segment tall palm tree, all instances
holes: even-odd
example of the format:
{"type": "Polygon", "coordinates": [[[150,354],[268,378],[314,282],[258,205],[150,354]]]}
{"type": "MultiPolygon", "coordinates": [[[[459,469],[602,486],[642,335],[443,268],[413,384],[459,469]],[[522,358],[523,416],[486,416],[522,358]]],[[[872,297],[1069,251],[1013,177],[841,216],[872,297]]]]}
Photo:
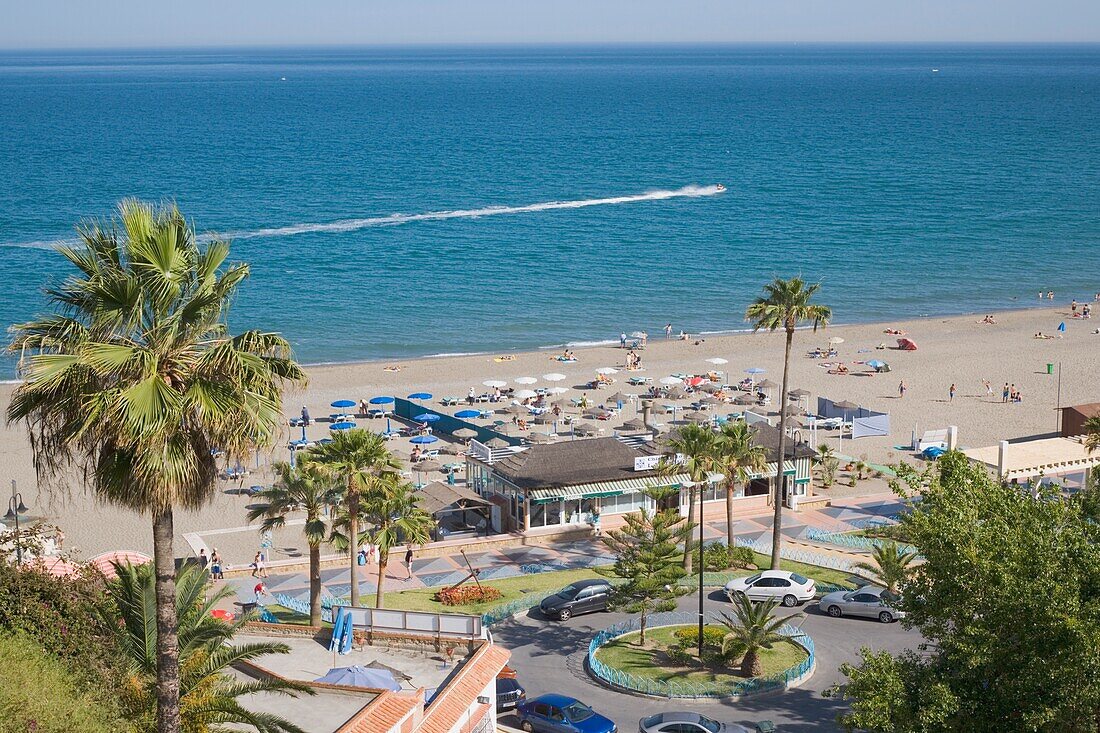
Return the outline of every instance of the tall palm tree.
{"type": "Polygon", "coordinates": [[[734,547],[734,501],[733,496],[735,485],[746,483],[753,474],[758,475],[766,469],[767,461],[766,449],[754,442],[754,435],[747,423],[741,420],[725,422],[719,434],[717,444],[719,464],[727,477],[726,496],[727,546],[734,547]]]}
{"type": "MultiPolygon", "coordinates": [[[[384,593],[383,586],[390,553],[393,547],[401,544],[418,545],[429,541],[436,522],[432,516],[417,506],[417,498],[413,487],[395,474],[388,473],[376,476],[371,476],[365,486],[360,498],[361,519],[370,527],[365,534],[378,549],[378,563],[375,608],[382,608],[384,593]]],[[[337,531],[349,529],[349,517],[345,514],[335,524],[337,531]]],[[[336,540],[338,546],[346,543],[348,538],[340,533],[336,540]]]]}
{"type": "Polygon", "coordinates": [[[12,351],[20,353],[22,382],[15,391],[7,412],[8,422],[27,421],[39,480],[47,485],[64,483],[73,465],[100,498],[151,517],[156,574],[157,640],[157,729],[163,733],[179,731],[179,675],[174,582],[173,521],[175,508],[194,509],[209,501],[217,476],[216,452],[242,460],[251,449],[271,445],[283,422],[281,392],[285,381],[304,382],[304,373],[290,357],[289,343],[276,334],[254,331],[231,335],[227,326],[228,307],[249,271],[247,264],[226,264],[228,243],[217,241],[199,247],[191,228],[176,207],[157,209],[137,201],[121,202],[119,223],[81,225],[82,246],[62,246],[58,250],[76,269],[60,286],[47,289],[54,313],[12,327],[12,351]]]}
{"type": "Polygon", "coordinates": [[[891,593],[896,594],[899,586],[908,576],[911,571],[910,567],[919,554],[914,550],[904,550],[893,540],[874,545],[872,552],[872,562],[861,562],[854,564],[854,568],[867,572],[873,580],[883,586],[891,593]]]}
{"type": "MultiPolygon", "coordinates": [[[[687,525],[689,529],[696,527],[695,496],[700,487],[708,482],[718,466],[717,436],[709,426],[689,424],[681,427],[669,435],[666,440],[666,445],[672,452],[683,456],[683,464],[667,459],[662,460],[658,470],[668,476],[687,472],[691,485],[689,489],[689,507],[687,525]]],[[[693,541],[690,531],[686,536],[684,551],[683,567],[686,573],[692,573],[692,561],[693,541]]]]}
{"type": "MultiPolygon", "coordinates": [[[[188,564],[177,575],[175,586],[181,662],[180,729],[183,733],[205,733],[211,730],[226,730],[225,725],[248,726],[262,733],[302,733],[297,726],[272,714],[250,710],[241,705],[237,698],[258,693],[315,694],[307,685],[280,678],[243,681],[231,673],[230,665],[272,654],[287,654],[290,650],[286,644],[264,642],[238,645],[230,644],[234,635],[251,618],[246,615],[231,623],[211,617],[211,611],[234,592],[226,586],[208,596],[208,578],[204,569],[188,564]]],[[[157,624],[155,581],[151,566],[115,563],[117,577],[108,583],[108,593],[117,614],[111,626],[118,629],[119,641],[129,663],[129,687],[123,690],[121,698],[131,717],[137,720],[139,729],[150,729],[156,716],[157,624]]]]}
{"type": "Polygon", "coordinates": [[[778,630],[791,620],[801,617],[801,613],[785,617],[777,617],[772,614],[779,603],[779,599],[769,599],[755,604],[740,590],[730,596],[733,606],[733,617],[723,612],[719,621],[729,630],[722,642],[723,654],[732,653],[741,657],[741,675],[745,677],[754,677],[763,674],[763,666],[759,656],[762,650],[771,649],[774,645],[786,639],[778,630]]]}
{"type": "Polygon", "coordinates": [[[347,548],[350,558],[350,604],[358,607],[360,594],[358,585],[357,556],[362,536],[358,526],[360,515],[360,498],[367,484],[374,478],[390,475],[397,476],[402,466],[390,452],[383,436],[359,428],[336,432],[329,443],[319,445],[309,450],[308,459],[325,467],[344,483],[344,511],[348,521],[347,548]]]}
{"type": "Polygon", "coordinates": [[[779,441],[775,488],[773,499],[774,515],[771,567],[777,569],[780,563],[780,552],[782,539],[783,465],[786,452],[786,429],[787,411],[783,409],[788,393],[791,349],[796,328],[801,324],[808,322],[812,324],[814,331],[827,325],[831,317],[831,308],[810,302],[820,288],[819,284],[807,285],[800,276],[786,280],[778,278],[764,286],[764,294],[755,300],[746,310],[746,319],[752,323],[754,331],[783,329],[786,335],[783,374],[780,396],[779,441]]]}
{"type": "Polygon", "coordinates": [[[1086,449],[1090,452],[1100,450],[1100,414],[1087,419],[1084,425],[1085,441],[1086,449]]]}
{"type": "Polygon", "coordinates": [[[248,514],[249,522],[263,516],[260,531],[268,531],[284,527],[289,514],[299,511],[305,511],[305,522],[303,530],[309,549],[310,603],[310,625],[318,628],[322,624],[321,601],[320,548],[326,538],[327,527],[324,516],[325,509],[339,501],[341,492],[333,475],[317,463],[304,460],[295,468],[286,463],[276,463],[274,467],[278,476],[273,486],[256,494],[257,503],[253,505],[248,514]]]}

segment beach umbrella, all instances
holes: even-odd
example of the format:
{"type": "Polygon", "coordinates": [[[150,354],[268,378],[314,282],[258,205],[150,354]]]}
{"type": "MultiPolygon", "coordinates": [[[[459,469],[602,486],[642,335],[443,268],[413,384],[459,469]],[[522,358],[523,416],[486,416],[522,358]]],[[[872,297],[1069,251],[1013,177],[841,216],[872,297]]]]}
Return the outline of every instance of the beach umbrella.
{"type": "Polygon", "coordinates": [[[589,434],[595,433],[597,429],[595,425],[588,422],[578,421],[573,424],[572,428],[574,433],[589,434]]]}
{"type": "Polygon", "coordinates": [[[537,393],[535,391],[528,389],[524,389],[518,391],[514,393],[514,397],[521,400],[526,399],[537,397],[537,393]]]}
{"type": "Polygon", "coordinates": [[[690,387],[696,387],[701,384],[705,381],[702,377],[694,376],[684,380],[684,383],[690,387]]]}
{"type": "Polygon", "coordinates": [[[330,426],[330,430],[338,430],[336,431],[352,429],[356,427],[356,423],[348,421],[343,421],[339,422],[333,423],[330,426]]]}
{"type": "Polygon", "coordinates": [[[369,400],[369,404],[376,405],[389,404],[394,402],[396,400],[392,397],[388,396],[377,396],[379,397],[374,397],[369,400]]]}
{"type": "Polygon", "coordinates": [[[659,382],[665,385],[677,385],[682,383],[684,381],[678,377],[669,376],[660,379],[659,382]]]}
{"type": "Polygon", "coordinates": [[[558,373],[550,373],[542,376],[543,380],[551,382],[555,382],[560,381],[566,379],[566,375],[558,373]]]}
{"type": "Polygon", "coordinates": [[[536,424],[541,425],[551,424],[557,421],[558,417],[551,412],[547,411],[535,416],[532,421],[536,424]]]}
{"type": "Polygon", "coordinates": [[[537,378],[525,376],[524,377],[520,377],[513,380],[515,383],[523,385],[528,385],[536,383],[538,381],[537,378]]]}
{"type": "Polygon", "coordinates": [[[349,667],[333,668],[325,675],[314,681],[319,682],[352,687],[389,690],[396,692],[401,691],[401,686],[389,670],[369,669],[359,665],[349,667]]]}
{"type": "Polygon", "coordinates": [[[666,405],[658,403],[653,403],[651,406],[651,411],[655,414],[665,414],[671,411],[672,408],[666,405]]]}
{"type": "Polygon", "coordinates": [[[866,366],[868,366],[874,369],[880,369],[888,365],[887,363],[881,360],[873,359],[865,362],[866,366]]]}
{"type": "Polygon", "coordinates": [[[833,403],[834,408],[847,411],[851,410],[855,410],[859,409],[859,405],[856,404],[849,401],[843,401],[839,402],[833,403]]]}
{"type": "Polygon", "coordinates": [[[674,399],[682,399],[686,398],[688,394],[684,388],[677,386],[670,388],[667,394],[668,397],[674,399]]]}
{"type": "Polygon", "coordinates": [[[504,408],[499,412],[506,414],[517,416],[524,416],[529,414],[529,409],[521,405],[510,405],[504,408]]]}
{"type": "Polygon", "coordinates": [[[330,403],[331,407],[344,409],[345,408],[350,408],[356,406],[356,402],[352,400],[343,399],[337,400],[330,403]]]}
{"type": "Polygon", "coordinates": [[[481,383],[485,386],[492,388],[502,388],[507,386],[507,382],[500,380],[486,380],[481,383]]]}
{"type": "Polygon", "coordinates": [[[647,429],[643,421],[636,418],[627,421],[620,426],[620,430],[634,431],[638,431],[647,429]]]}
{"type": "Polygon", "coordinates": [[[484,443],[486,446],[493,449],[506,448],[510,447],[511,444],[499,437],[495,437],[490,439],[484,443]]]}
{"type": "Polygon", "coordinates": [[[795,405],[789,404],[783,408],[783,414],[789,416],[797,416],[801,414],[801,409],[795,405]]]}
{"type": "Polygon", "coordinates": [[[788,392],[789,397],[795,399],[799,399],[803,397],[807,397],[811,394],[808,390],[800,389],[795,389],[788,392]]]}
{"type": "Polygon", "coordinates": [[[756,375],[765,373],[767,369],[756,367],[751,367],[753,368],[746,369],[745,373],[752,375],[756,375]]]}
{"type": "Polygon", "coordinates": [[[554,439],[552,437],[549,433],[532,432],[525,436],[525,439],[530,443],[547,443],[554,439]]]}
{"type": "Polygon", "coordinates": [[[722,390],[721,386],[710,382],[704,382],[696,387],[696,391],[701,391],[709,393],[714,393],[722,390]]]}
{"type": "Polygon", "coordinates": [[[425,400],[429,400],[434,396],[430,393],[422,392],[418,392],[407,395],[407,399],[420,401],[425,400]]]}
{"type": "Polygon", "coordinates": [[[743,394],[734,399],[734,404],[745,406],[746,405],[752,405],[756,403],[756,398],[751,395],[747,394],[743,394]]]}
{"type": "Polygon", "coordinates": [[[619,370],[613,367],[604,367],[594,370],[598,374],[605,375],[616,374],[619,370]]]}
{"type": "Polygon", "coordinates": [[[462,410],[455,413],[455,417],[462,419],[480,418],[481,413],[477,410],[468,409],[466,410],[462,410]]]}
{"type": "Polygon", "coordinates": [[[546,390],[547,394],[563,394],[569,391],[569,389],[564,387],[553,387],[546,390]]]}
{"type": "Polygon", "coordinates": [[[707,422],[711,419],[708,414],[702,411],[696,410],[691,410],[686,412],[684,418],[690,422],[695,423],[703,423],[707,422]]]}
{"type": "Polygon", "coordinates": [[[832,345],[838,345],[845,342],[844,338],[834,336],[828,339],[828,343],[832,345]]]}
{"type": "Polygon", "coordinates": [[[708,363],[715,365],[724,365],[728,363],[728,360],[720,357],[713,357],[705,360],[708,363]]]}
{"type": "Polygon", "coordinates": [[[757,384],[757,386],[763,389],[771,389],[775,388],[779,386],[778,384],[769,379],[765,379],[757,384]]]}
{"type": "Polygon", "coordinates": [[[471,439],[477,437],[478,433],[477,431],[470,428],[460,428],[452,433],[453,436],[460,439],[465,440],[471,439]]]}
{"type": "Polygon", "coordinates": [[[440,415],[432,413],[424,413],[413,417],[414,421],[419,422],[435,423],[441,419],[440,415]]]}
{"type": "Polygon", "coordinates": [[[607,398],[606,398],[605,402],[611,402],[620,404],[630,401],[630,396],[625,394],[618,392],[613,395],[607,398]]]}
{"type": "Polygon", "coordinates": [[[700,404],[710,405],[710,406],[722,404],[723,401],[715,397],[707,397],[700,400],[700,404]]]}
{"type": "Polygon", "coordinates": [[[567,400],[563,399],[559,399],[549,403],[553,408],[554,406],[559,407],[563,409],[567,408],[572,407],[572,403],[567,400]]]}
{"type": "Polygon", "coordinates": [[[421,445],[425,445],[433,443],[438,442],[438,438],[432,435],[420,435],[412,438],[410,442],[414,444],[421,445]]]}

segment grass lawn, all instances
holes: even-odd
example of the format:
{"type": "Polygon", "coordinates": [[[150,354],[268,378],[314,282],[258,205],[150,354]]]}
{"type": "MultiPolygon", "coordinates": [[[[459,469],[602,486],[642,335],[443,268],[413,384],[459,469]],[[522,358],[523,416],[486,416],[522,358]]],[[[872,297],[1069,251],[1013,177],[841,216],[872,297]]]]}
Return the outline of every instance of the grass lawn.
{"type": "MultiPolygon", "coordinates": [[[[846,587],[857,587],[851,579],[851,574],[842,571],[781,559],[780,570],[795,572],[820,582],[825,582],[846,587]]],[[[756,565],[760,568],[770,568],[771,557],[760,553],[754,553],[756,565]]],[[[752,574],[746,570],[745,575],[752,574]]]]}
{"type": "Polygon", "coordinates": [[[872,538],[892,540],[902,543],[908,544],[910,541],[907,534],[901,526],[896,525],[885,525],[877,527],[871,527],[854,532],[855,535],[872,538]]]}
{"type": "MultiPolygon", "coordinates": [[[[640,677],[663,681],[689,681],[693,682],[734,683],[744,679],[737,672],[737,662],[727,669],[701,669],[697,667],[680,667],[672,665],[663,654],[663,650],[675,642],[674,632],[681,628],[695,628],[688,626],[671,626],[647,630],[646,648],[637,645],[639,637],[637,632],[624,635],[600,648],[596,654],[598,659],[609,666],[640,677]]],[[[774,645],[772,649],[763,651],[761,655],[765,675],[781,672],[802,662],[807,656],[806,650],[792,642],[784,641],[774,645]]]]}

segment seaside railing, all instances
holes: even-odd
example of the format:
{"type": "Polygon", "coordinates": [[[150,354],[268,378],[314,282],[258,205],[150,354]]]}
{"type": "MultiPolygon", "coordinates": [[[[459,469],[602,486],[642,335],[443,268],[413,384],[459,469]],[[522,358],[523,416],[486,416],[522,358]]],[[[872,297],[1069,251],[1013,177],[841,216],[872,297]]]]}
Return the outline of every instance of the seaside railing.
{"type": "MultiPolygon", "coordinates": [[[[807,656],[802,662],[784,671],[767,676],[731,682],[693,681],[684,679],[662,680],[644,677],[611,667],[598,658],[599,649],[617,638],[640,630],[640,618],[634,618],[602,630],[591,640],[587,655],[587,662],[590,672],[598,679],[611,686],[644,694],[670,698],[721,698],[750,695],[770,691],[778,691],[803,678],[813,669],[815,662],[815,650],[812,638],[800,630],[788,624],[778,631],[807,651],[807,656]]],[[[647,630],[665,626],[692,625],[699,618],[695,613],[667,612],[647,616],[647,630]]],[[[708,622],[715,622],[713,615],[708,615],[708,622]]]]}
{"type": "MultiPolygon", "coordinates": [[[[876,547],[880,547],[886,545],[890,540],[846,533],[811,530],[805,535],[808,540],[859,550],[872,550],[876,547]]],[[[908,552],[915,551],[914,546],[901,542],[897,543],[899,549],[908,552]]]]}
{"type": "MultiPolygon", "coordinates": [[[[784,545],[781,549],[780,555],[784,559],[796,562],[847,572],[852,572],[853,562],[848,559],[824,553],[815,552],[808,550],[797,549],[784,545]]],[[[736,545],[744,547],[748,547],[759,553],[767,555],[771,552],[770,541],[760,540],[753,542],[736,538],[736,545]]]]}

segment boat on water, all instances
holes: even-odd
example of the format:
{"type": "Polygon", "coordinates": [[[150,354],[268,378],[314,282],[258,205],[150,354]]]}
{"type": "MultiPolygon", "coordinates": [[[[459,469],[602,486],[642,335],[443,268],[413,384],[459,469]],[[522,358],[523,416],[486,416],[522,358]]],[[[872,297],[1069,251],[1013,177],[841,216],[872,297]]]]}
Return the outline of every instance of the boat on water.
{"type": "Polygon", "coordinates": [[[719,192],[723,192],[727,189],[726,188],[723,184],[720,183],[716,184],[716,190],[719,192]]]}

